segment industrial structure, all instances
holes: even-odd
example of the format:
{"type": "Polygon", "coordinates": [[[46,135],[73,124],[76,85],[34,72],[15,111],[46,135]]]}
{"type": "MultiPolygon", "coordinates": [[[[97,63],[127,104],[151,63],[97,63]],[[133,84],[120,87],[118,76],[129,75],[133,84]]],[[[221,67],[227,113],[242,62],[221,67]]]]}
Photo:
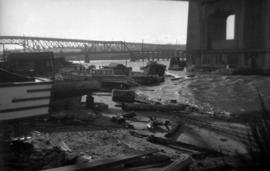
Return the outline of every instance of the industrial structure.
{"type": "Polygon", "coordinates": [[[259,71],[262,73],[270,73],[270,0],[182,0],[185,1],[189,1],[189,6],[188,27],[186,53],[188,64],[200,68],[215,68],[226,67],[252,71],[259,71]]]}
{"type": "Polygon", "coordinates": [[[56,57],[59,56],[68,58],[69,57],[73,57],[78,58],[78,56],[82,56],[87,63],[89,60],[108,59],[113,59],[107,56],[116,56],[116,59],[129,59],[133,60],[144,59],[155,59],[166,59],[178,56],[180,55],[184,47],[180,45],[176,45],[168,44],[164,45],[160,44],[140,43],[129,42],[119,41],[103,41],[89,40],[71,39],[39,37],[12,36],[0,36],[0,44],[9,45],[18,45],[22,47],[24,51],[34,52],[53,51],[56,57]]]}

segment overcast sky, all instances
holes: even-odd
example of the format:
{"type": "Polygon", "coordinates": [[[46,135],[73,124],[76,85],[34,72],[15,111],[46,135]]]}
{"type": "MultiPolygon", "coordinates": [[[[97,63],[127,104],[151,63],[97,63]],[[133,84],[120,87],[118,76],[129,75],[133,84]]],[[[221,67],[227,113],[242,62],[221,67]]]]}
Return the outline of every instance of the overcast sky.
{"type": "Polygon", "coordinates": [[[186,43],[187,20],[188,12],[188,2],[157,0],[0,0],[0,35],[36,36],[43,37],[73,38],[95,40],[121,40],[135,42],[156,43],[186,43]]]}

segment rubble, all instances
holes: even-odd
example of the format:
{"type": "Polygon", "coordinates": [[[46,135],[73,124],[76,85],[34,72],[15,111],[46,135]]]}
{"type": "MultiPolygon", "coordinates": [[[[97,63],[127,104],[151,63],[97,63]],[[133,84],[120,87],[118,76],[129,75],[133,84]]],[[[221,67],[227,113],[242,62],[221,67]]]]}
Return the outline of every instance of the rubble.
{"type": "Polygon", "coordinates": [[[17,139],[8,141],[7,148],[8,148],[6,158],[5,156],[4,163],[5,163],[4,168],[7,170],[19,170],[17,171],[25,170],[29,171],[34,170],[32,171],[39,170],[49,168],[57,167],[73,163],[75,158],[72,154],[71,150],[63,141],[58,144],[54,144],[49,138],[46,134],[42,135],[38,132],[33,132],[31,137],[26,139],[24,138],[17,139]]]}
{"type": "Polygon", "coordinates": [[[170,121],[166,120],[167,121],[163,122],[159,120],[155,117],[150,117],[150,120],[148,121],[147,128],[151,130],[156,128],[160,126],[165,126],[168,131],[170,130],[169,125],[170,125],[170,121]]]}
{"type": "Polygon", "coordinates": [[[160,160],[153,160],[156,158],[153,158],[149,157],[147,162],[147,158],[141,159],[141,158],[158,152],[158,150],[151,150],[139,154],[128,156],[130,157],[120,157],[112,159],[104,160],[100,160],[92,162],[85,163],[78,165],[79,164],[73,165],[72,165],[56,168],[44,170],[42,171],[62,171],[67,170],[72,171],[87,170],[92,171],[96,170],[103,171],[110,169],[108,170],[118,170],[130,167],[134,165],[142,165],[150,163],[155,163],[166,160],[168,161],[169,158],[168,157],[164,159],[160,158],[157,158],[160,160]]]}

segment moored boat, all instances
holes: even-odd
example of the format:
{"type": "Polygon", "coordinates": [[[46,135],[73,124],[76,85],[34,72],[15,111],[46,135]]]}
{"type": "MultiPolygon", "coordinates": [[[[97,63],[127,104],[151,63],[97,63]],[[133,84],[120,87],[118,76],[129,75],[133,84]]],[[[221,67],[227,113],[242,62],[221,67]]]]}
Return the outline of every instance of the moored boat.
{"type": "Polygon", "coordinates": [[[157,63],[157,62],[150,61],[147,65],[141,68],[143,71],[143,73],[133,73],[132,78],[137,82],[142,85],[147,85],[156,84],[160,83],[164,81],[164,78],[166,67],[165,65],[157,63]]]}
{"type": "Polygon", "coordinates": [[[90,80],[94,82],[97,81],[99,82],[101,86],[100,89],[105,90],[110,90],[115,88],[122,89],[126,89],[132,87],[140,85],[129,76],[132,68],[129,68],[121,64],[113,63],[112,63],[107,66],[105,66],[102,68],[96,69],[95,67],[91,66],[91,68],[86,69],[82,66],[78,67],[73,67],[76,65],[70,66],[68,70],[67,67],[61,67],[63,68],[59,71],[65,81],[70,80],[68,81],[74,80],[81,81],[90,80]]]}
{"type": "Polygon", "coordinates": [[[183,71],[186,66],[186,60],[183,58],[177,57],[172,58],[170,59],[169,70],[179,71],[183,71]]]}

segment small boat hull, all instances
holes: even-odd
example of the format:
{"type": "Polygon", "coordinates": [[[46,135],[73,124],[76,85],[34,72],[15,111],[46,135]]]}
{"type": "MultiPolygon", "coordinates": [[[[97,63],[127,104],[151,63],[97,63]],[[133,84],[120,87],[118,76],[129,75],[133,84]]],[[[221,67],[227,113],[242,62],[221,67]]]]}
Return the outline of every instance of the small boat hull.
{"type": "Polygon", "coordinates": [[[164,81],[164,77],[163,76],[153,75],[133,75],[132,78],[137,82],[142,85],[153,85],[158,84],[164,81]]]}

